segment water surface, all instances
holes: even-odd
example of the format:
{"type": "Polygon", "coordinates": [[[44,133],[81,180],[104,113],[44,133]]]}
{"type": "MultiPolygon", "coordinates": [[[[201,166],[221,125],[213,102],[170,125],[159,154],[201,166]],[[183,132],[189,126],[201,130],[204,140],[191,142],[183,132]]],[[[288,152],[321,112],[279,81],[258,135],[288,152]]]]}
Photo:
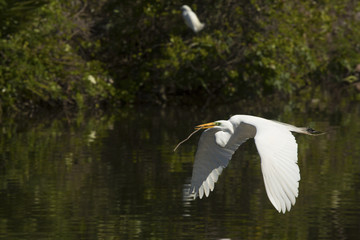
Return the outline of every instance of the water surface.
{"type": "Polygon", "coordinates": [[[223,106],[187,109],[178,107],[121,109],[115,113],[96,115],[79,115],[75,117],[40,118],[36,120],[17,121],[6,119],[1,123],[0,162],[0,239],[219,239],[223,238],[236,239],[356,239],[360,234],[360,112],[360,104],[353,104],[339,109],[321,109],[295,110],[289,106],[282,106],[273,111],[268,109],[262,111],[236,106],[223,106]],[[257,115],[302,126],[309,126],[319,130],[328,131],[326,135],[316,137],[296,135],[299,148],[299,163],[301,174],[299,196],[294,207],[286,214],[278,213],[267,198],[260,169],[260,160],[253,140],[249,140],[239,148],[208,198],[193,201],[184,195],[189,185],[196,146],[200,134],[195,135],[174,153],[172,148],[192,131],[195,125],[213,120],[226,119],[236,113],[257,115]]]}

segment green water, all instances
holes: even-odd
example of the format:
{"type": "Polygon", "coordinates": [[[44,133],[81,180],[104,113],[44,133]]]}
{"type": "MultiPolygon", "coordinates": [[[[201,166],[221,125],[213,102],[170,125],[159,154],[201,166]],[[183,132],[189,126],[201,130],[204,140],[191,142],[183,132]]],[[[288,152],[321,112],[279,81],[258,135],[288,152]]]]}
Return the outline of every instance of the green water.
{"type": "Polygon", "coordinates": [[[352,106],[329,110],[310,109],[301,111],[285,106],[274,111],[268,110],[261,111],[229,106],[187,109],[178,107],[121,109],[110,114],[45,117],[13,119],[4,119],[1,124],[0,165],[0,239],[219,239],[223,238],[236,239],[357,239],[360,233],[360,103],[352,106]],[[294,207],[287,214],[279,214],[267,199],[260,168],[260,160],[254,143],[251,139],[240,147],[220,177],[215,189],[208,198],[192,201],[184,195],[190,181],[194,153],[200,134],[195,135],[174,153],[173,148],[190,133],[195,125],[213,120],[228,119],[230,115],[236,113],[257,115],[327,132],[328,134],[316,137],[295,135],[299,146],[299,163],[301,174],[299,196],[294,207]]]}

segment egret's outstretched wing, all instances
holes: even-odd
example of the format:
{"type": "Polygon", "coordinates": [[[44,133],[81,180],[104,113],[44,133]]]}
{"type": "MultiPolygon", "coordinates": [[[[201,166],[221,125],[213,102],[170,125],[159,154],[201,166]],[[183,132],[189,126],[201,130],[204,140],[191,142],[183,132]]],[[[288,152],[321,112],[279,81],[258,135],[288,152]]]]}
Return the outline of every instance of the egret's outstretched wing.
{"type": "Polygon", "coordinates": [[[297,163],[297,144],[295,139],[287,127],[275,123],[274,127],[268,126],[264,128],[257,128],[257,133],[255,137],[255,141],[261,160],[261,167],[266,190],[268,196],[271,202],[278,211],[284,213],[290,210],[292,205],[294,205],[297,197],[300,177],[300,172],[297,163]]]}
{"type": "Polygon", "coordinates": [[[190,193],[195,193],[195,197],[198,195],[201,199],[205,193],[207,197],[214,188],[214,185],[217,181],[219,176],[224,168],[228,165],[230,159],[238,147],[249,138],[254,137],[256,130],[252,125],[242,123],[235,129],[234,134],[231,134],[218,129],[210,128],[203,132],[199,141],[194,163],[191,184],[190,193]],[[226,141],[222,148],[216,141],[220,138],[226,139],[226,141]]]}
{"type": "Polygon", "coordinates": [[[196,31],[197,28],[196,27],[200,24],[200,20],[199,22],[197,15],[193,12],[191,11],[187,11],[185,15],[184,13],[184,19],[187,26],[193,30],[196,31]]]}

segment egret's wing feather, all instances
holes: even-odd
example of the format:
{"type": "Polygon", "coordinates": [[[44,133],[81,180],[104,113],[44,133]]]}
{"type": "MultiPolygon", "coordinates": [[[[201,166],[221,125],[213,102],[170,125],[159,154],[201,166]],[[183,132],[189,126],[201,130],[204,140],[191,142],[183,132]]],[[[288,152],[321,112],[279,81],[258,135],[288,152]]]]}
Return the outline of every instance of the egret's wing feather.
{"type": "Polygon", "coordinates": [[[234,133],[232,137],[229,140],[226,146],[228,148],[234,151],[243,143],[250,138],[254,138],[256,134],[256,127],[255,129],[254,125],[248,124],[244,122],[241,122],[238,126],[234,128],[234,133]]]}
{"type": "Polygon", "coordinates": [[[242,123],[235,130],[233,135],[231,133],[227,143],[223,148],[216,143],[215,134],[222,133],[219,129],[208,129],[202,133],[200,138],[193,168],[192,178],[191,182],[190,193],[195,193],[195,197],[198,195],[201,199],[205,193],[206,197],[214,189],[214,185],[217,181],[219,176],[224,168],[228,165],[230,159],[238,147],[250,137],[254,137],[255,129],[252,125],[242,123]]]}
{"type": "Polygon", "coordinates": [[[257,133],[255,137],[255,142],[261,158],[261,167],[267,194],[271,202],[278,211],[284,213],[290,210],[292,205],[294,205],[297,197],[300,177],[300,172],[297,163],[297,144],[295,138],[285,126],[275,124],[276,127],[270,126],[265,128],[257,129],[257,133]]]}
{"type": "Polygon", "coordinates": [[[191,20],[191,16],[190,18],[189,12],[185,12],[187,13],[183,13],[183,16],[185,23],[189,28],[194,29],[194,26],[192,21],[191,20]]]}
{"type": "Polygon", "coordinates": [[[202,24],[199,20],[197,16],[194,12],[190,11],[188,11],[182,15],[185,21],[186,25],[194,31],[197,32],[201,30],[203,28],[204,24],[202,24]]]}

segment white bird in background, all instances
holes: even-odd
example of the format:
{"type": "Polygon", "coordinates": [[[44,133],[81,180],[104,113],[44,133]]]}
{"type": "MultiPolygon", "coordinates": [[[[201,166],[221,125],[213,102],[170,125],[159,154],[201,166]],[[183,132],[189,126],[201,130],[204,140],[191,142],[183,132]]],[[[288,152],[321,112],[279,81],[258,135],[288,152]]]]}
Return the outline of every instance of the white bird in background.
{"type": "Polygon", "coordinates": [[[257,149],[261,159],[261,167],[266,190],[269,199],[275,208],[280,212],[290,211],[292,205],[294,205],[298,194],[300,176],[300,172],[297,163],[297,144],[295,139],[291,132],[295,132],[310,135],[323,134],[310,128],[302,128],[279,122],[249,115],[234,115],[227,121],[221,120],[197,126],[196,129],[207,128],[202,134],[199,141],[194,163],[190,190],[190,194],[194,194],[194,198],[206,196],[214,189],[214,185],[222,171],[228,164],[232,156],[240,145],[250,138],[254,138],[257,149]]]}
{"type": "Polygon", "coordinates": [[[201,23],[198,18],[196,14],[192,11],[190,7],[186,5],[184,5],[181,7],[182,13],[182,15],[187,26],[193,30],[196,33],[200,31],[204,28],[205,24],[201,23]]]}

